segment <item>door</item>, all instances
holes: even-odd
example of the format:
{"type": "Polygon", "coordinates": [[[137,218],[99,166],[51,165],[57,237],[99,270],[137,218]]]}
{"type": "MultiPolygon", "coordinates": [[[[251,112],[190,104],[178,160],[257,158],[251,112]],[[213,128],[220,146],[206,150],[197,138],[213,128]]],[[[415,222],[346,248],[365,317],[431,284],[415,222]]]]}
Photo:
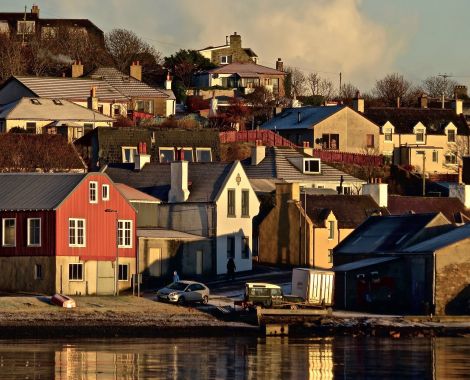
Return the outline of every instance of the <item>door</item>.
{"type": "Polygon", "coordinates": [[[150,248],[149,251],[147,266],[148,266],[150,276],[159,277],[163,276],[162,275],[162,248],[150,248]]]}
{"type": "Polygon", "coordinates": [[[196,274],[198,275],[202,275],[203,271],[203,251],[201,250],[197,250],[196,253],[196,274]]]}
{"type": "Polygon", "coordinates": [[[115,290],[115,275],[114,262],[110,261],[97,261],[97,278],[96,295],[113,295],[115,290]]]}

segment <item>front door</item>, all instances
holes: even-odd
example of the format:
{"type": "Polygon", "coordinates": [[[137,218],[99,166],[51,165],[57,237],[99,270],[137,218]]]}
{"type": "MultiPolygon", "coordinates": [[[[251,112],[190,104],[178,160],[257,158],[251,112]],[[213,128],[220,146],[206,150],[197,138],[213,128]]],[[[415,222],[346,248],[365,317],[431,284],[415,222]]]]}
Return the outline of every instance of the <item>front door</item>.
{"type": "Polygon", "coordinates": [[[150,276],[159,277],[163,276],[162,275],[162,248],[150,248],[149,251],[148,260],[147,264],[149,269],[149,272],[150,276]]]}
{"type": "Polygon", "coordinates": [[[115,275],[114,262],[110,261],[97,261],[97,278],[96,295],[113,295],[115,290],[115,275]]]}

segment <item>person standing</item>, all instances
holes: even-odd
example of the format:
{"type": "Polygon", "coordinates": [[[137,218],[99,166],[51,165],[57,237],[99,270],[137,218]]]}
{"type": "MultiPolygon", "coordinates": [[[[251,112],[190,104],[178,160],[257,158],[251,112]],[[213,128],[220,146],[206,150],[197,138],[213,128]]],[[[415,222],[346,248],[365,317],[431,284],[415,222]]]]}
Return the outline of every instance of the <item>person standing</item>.
{"type": "Polygon", "coordinates": [[[235,278],[236,265],[235,264],[233,258],[229,258],[228,262],[227,263],[227,270],[228,278],[232,280],[236,279],[235,278]]]}
{"type": "Polygon", "coordinates": [[[176,270],[175,270],[173,274],[173,282],[175,283],[180,281],[179,275],[178,274],[176,270]]]}

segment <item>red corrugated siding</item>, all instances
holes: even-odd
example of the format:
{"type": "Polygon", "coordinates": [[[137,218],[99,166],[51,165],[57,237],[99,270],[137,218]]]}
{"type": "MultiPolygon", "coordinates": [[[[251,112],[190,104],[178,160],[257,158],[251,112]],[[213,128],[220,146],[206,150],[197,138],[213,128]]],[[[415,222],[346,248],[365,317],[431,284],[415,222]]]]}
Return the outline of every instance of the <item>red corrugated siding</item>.
{"type": "Polygon", "coordinates": [[[136,253],[136,212],[127,202],[107,176],[103,174],[97,173],[88,176],[60,206],[57,210],[57,225],[56,244],[58,256],[79,256],[83,260],[113,260],[116,255],[116,242],[115,213],[106,213],[105,209],[115,209],[119,211],[119,219],[133,220],[133,248],[119,248],[119,256],[124,257],[135,257],[136,253]],[[86,247],[68,247],[68,218],[81,218],[86,219],[86,247]],[[98,181],[98,204],[89,204],[88,194],[90,181],[98,181]],[[101,191],[103,183],[110,185],[110,201],[102,201],[101,191]]]}
{"type": "MultiPolygon", "coordinates": [[[[0,223],[2,218],[16,218],[16,247],[5,247],[1,246],[2,239],[0,241],[0,256],[6,257],[9,256],[53,256],[55,252],[55,224],[54,211],[9,211],[7,212],[0,212],[0,223]],[[27,218],[41,218],[41,247],[27,247],[27,218]]],[[[0,224],[0,235],[2,233],[2,229],[0,224]]]]}

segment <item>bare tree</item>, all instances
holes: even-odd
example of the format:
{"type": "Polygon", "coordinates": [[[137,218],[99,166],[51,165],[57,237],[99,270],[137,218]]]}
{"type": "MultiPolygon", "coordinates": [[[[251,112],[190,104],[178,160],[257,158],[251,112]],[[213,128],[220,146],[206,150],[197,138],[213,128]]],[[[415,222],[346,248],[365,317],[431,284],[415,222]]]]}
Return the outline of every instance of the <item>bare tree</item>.
{"type": "Polygon", "coordinates": [[[411,82],[405,79],[402,74],[395,73],[386,75],[383,79],[377,80],[375,87],[373,91],[374,94],[378,100],[382,101],[385,106],[396,106],[398,98],[401,105],[408,105],[414,102],[417,91],[412,86],[411,82]]]}
{"type": "Polygon", "coordinates": [[[307,84],[305,76],[299,69],[295,68],[287,67],[286,70],[287,75],[286,76],[286,81],[285,85],[286,95],[292,98],[304,95],[306,88],[307,84]]]}
{"type": "Polygon", "coordinates": [[[341,86],[340,93],[340,98],[347,101],[351,100],[355,97],[359,90],[356,86],[350,83],[346,83],[341,86]]]}
{"type": "Polygon", "coordinates": [[[446,77],[436,76],[431,76],[426,78],[423,82],[423,89],[428,95],[428,96],[437,98],[443,95],[446,97],[453,97],[454,93],[454,87],[459,84],[456,81],[447,79],[446,77]]]}
{"type": "Polygon", "coordinates": [[[320,96],[325,100],[329,100],[332,98],[334,90],[333,83],[327,79],[323,78],[317,73],[311,73],[304,79],[309,88],[312,96],[316,95],[320,96]]]}
{"type": "Polygon", "coordinates": [[[24,74],[26,71],[26,62],[23,56],[23,51],[21,41],[15,38],[17,36],[11,36],[6,33],[0,33],[0,82],[2,82],[9,78],[10,76],[15,75],[24,74]]]}

